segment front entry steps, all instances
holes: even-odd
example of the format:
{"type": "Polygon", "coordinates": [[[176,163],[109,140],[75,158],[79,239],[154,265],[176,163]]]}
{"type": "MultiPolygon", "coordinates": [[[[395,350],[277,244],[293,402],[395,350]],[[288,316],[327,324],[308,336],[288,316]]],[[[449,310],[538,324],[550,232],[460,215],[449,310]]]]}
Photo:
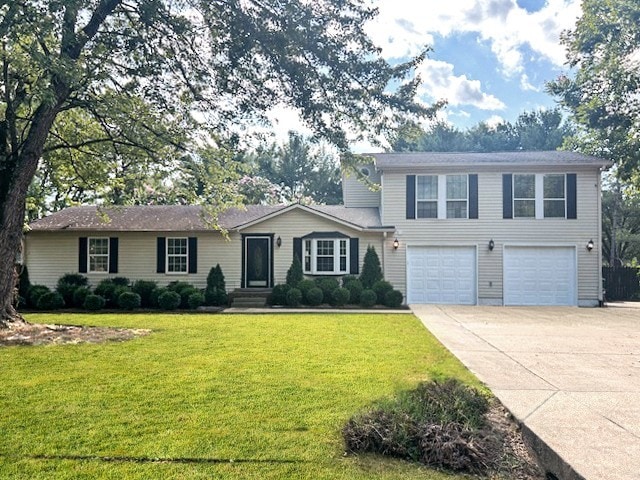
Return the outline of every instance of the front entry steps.
{"type": "Polygon", "coordinates": [[[236,308],[261,308],[266,306],[268,298],[273,290],[269,288],[240,288],[234,290],[229,294],[231,307],[236,308]]]}

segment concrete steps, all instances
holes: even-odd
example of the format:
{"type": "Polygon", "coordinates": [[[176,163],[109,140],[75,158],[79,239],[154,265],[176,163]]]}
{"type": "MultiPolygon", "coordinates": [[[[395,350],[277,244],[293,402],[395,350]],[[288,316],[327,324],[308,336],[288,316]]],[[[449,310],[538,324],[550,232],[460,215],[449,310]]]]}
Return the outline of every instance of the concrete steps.
{"type": "Polygon", "coordinates": [[[268,298],[271,293],[271,289],[255,289],[236,289],[229,294],[231,307],[236,308],[262,308],[266,306],[268,298]]]}

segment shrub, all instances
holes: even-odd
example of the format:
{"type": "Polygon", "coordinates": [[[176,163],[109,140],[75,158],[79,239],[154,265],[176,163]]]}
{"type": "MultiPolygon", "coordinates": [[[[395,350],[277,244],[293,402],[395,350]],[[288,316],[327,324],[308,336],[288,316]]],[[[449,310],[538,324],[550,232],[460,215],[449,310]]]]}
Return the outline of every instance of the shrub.
{"type": "Polygon", "coordinates": [[[114,280],[107,278],[109,279],[104,279],[98,283],[94,290],[94,293],[101,296],[105,299],[106,305],[112,307],[116,306],[117,297],[116,294],[116,288],[123,288],[118,286],[112,281],[114,280]]]}
{"type": "Polygon", "coordinates": [[[207,278],[207,285],[205,289],[204,300],[207,305],[221,306],[228,304],[228,296],[226,290],[225,278],[219,263],[216,266],[211,268],[207,278]]]}
{"type": "Polygon", "coordinates": [[[91,292],[90,288],[86,287],[77,287],[73,294],[72,304],[76,307],[81,308],[84,304],[86,298],[91,292]]]}
{"type": "Polygon", "coordinates": [[[190,286],[192,287],[182,289],[178,292],[181,298],[180,308],[186,309],[190,307],[188,302],[189,298],[192,294],[197,293],[200,291],[194,287],[190,286]]]}
{"type": "Polygon", "coordinates": [[[115,285],[125,287],[129,287],[131,282],[130,281],[127,277],[113,277],[111,280],[115,285]]]}
{"type": "Polygon", "coordinates": [[[170,291],[172,291],[180,294],[181,291],[185,289],[190,289],[194,288],[193,285],[187,282],[181,281],[172,281],[165,287],[170,291]]]}
{"type": "Polygon", "coordinates": [[[362,271],[360,276],[360,280],[365,289],[371,288],[378,281],[382,280],[383,276],[379,258],[374,247],[370,245],[367,249],[363,262],[362,271]]]}
{"type": "Polygon", "coordinates": [[[161,295],[166,292],[169,291],[168,289],[163,287],[159,287],[152,291],[150,301],[151,299],[151,307],[154,308],[160,308],[159,302],[158,300],[161,295]]]}
{"type": "Polygon", "coordinates": [[[297,287],[300,282],[304,279],[303,275],[302,266],[300,259],[296,256],[294,256],[290,267],[287,272],[286,279],[286,284],[292,287],[297,287]]]}
{"type": "Polygon", "coordinates": [[[361,283],[359,279],[355,278],[344,284],[344,288],[348,289],[350,293],[350,303],[354,304],[358,304],[360,301],[360,296],[364,288],[361,283]]]}
{"type": "Polygon", "coordinates": [[[377,299],[377,304],[384,304],[386,295],[389,291],[393,290],[393,286],[388,282],[383,280],[379,280],[373,285],[372,290],[376,293],[377,299]]]}
{"type": "Polygon", "coordinates": [[[29,291],[31,287],[27,265],[23,265],[22,270],[19,277],[18,291],[18,295],[23,298],[22,302],[19,302],[19,305],[22,306],[26,305],[26,300],[29,296],[29,291]]]}
{"type": "Polygon", "coordinates": [[[358,277],[354,275],[344,275],[341,280],[342,287],[346,287],[347,284],[352,281],[357,280],[358,280],[358,277]]]}
{"type": "Polygon", "coordinates": [[[398,290],[390,290],[385,294],[384,305],[391,308],[399,308],[402,304],[403,298],[403,294],[398,290]]]}
{"type": "Polygon", "coordinates": [[[368,289],[362,291],[360,298],[360,305],[366,308],[373,307],[376,303],[377,297],[375,291],[368,289]]]}
{"type": "Polygon", "coordinates": [[[332,297],[333,291],[339,288],[339,283],[337,279],[330,277],[326,277],[324,278],[320,278],[316,279],[316,284],[323,292],[324,297],[325,301],[329,301],[332,297]]]}
{"type": "Polygon", "coordinates": [[[188,308],[195,310],[199,307],[204,304],[204,300],[205,300],[203,292],[197,291],[193,293],[188,297],[188,308]]]}
{"type": "Polygon", "coordinates": [[[295,307],[300,305],[302,300],[302,293],[299,289],[295,288],[290,288],[286,294],[286,305],[291,307],[295,307]]]}
{"type": "Polygon", "coordinates": [[[117,300],[118,306],[126,310],[132,310],[140,307],[141,303],[141,299],[140,295],[132,291],[124,291],[118,296],[117,300]]]}
{"type": "Polygon", "coordinates": [[[149,308],[153,306],[152,299],[152,294],[154,290],[158,288],[157,282],[153,281],[141,280],[136,280],[131,287],[132,291],[140,295],[142,308],[149,308]]]}
{"type": "Polygon", "coordinates": [[[41,310],[54,310],[62,308],[66,305],[61,294],[57,292],[46,292],[38,298],[37,304],[37,308],[41,310]]]}
{"type": "Polygon", "coordinates": [[[332,305],[337,306],[344,306],[349,302],[350,298],[350,291],[345,288],[336,288],[332,293],[332,305]]]}
{"type": "Polygon", "coordinates": [[[174,291],[166,290],[158,296],[158,303],[159,307],[163,310],[175,310],[180,306],[181,300],[180,294],[174,291]]]}
{"type": "Polygon", "coordinates": [[[228,301],[228,295],[226,291],[215,288],[206,288],[204,295],[204,302],[208,305],[218,306],[222,306],[227,305],[228,301]]]}
{"type": "Polygon", "coordinates": [[[313,281],[308,279],[305,279],[298,283],[297,288],[302,292],[303,296],[303,301],[304,303],[308,303],[307,298],[308,293],[312,288],[316,288],[317,284],[313,281]]]}
{"type": "Polygon", "coordinates": [[[27,299],[28,303],[31,307],[37,308],[38,301],[41,296],[46,293],[50,293],[50,289],[46,286],[42,285],[32,285],[29,290],[27,299]]]}
{"type": "Polygon", "coordinates": [[[58,279],[56,290],[63,298],[66,305],[73,305],[73,297],[75,290],[79,287],[84,287],[88,286],[88,278],[83,275],[75,273],[67,273],[58,279]]]}
{"type": "Polygon", "coordinates": [[[323,291],[319,288],[314,286],[314,287],[310,289],[306,292],[305,299],[305,303],[311,306],[316,306],[320,305],[323,301],[323,291]]]}
{"type": "Polygon", "coordinates": [[[94,294],[90,294],[86,296],[83,304],[83,308],[90,311],[96,311],[100,310],[105,307],[106,301],[102,296],[94,294]]]}
{"type": "Polygon", "coordinates": [[[273,305],[287,305],[287,294],[291,287],[285,284],[280,284],[273,287],[270,299],[270,303],[273,305]]]}
{"type": "Polygon", "coordinates": [[[225,279],[221,268],[219,264],[215,265],[217,266],[211,268],[207,277],[207,288],[215,288],[226,291],[225,279]]]}

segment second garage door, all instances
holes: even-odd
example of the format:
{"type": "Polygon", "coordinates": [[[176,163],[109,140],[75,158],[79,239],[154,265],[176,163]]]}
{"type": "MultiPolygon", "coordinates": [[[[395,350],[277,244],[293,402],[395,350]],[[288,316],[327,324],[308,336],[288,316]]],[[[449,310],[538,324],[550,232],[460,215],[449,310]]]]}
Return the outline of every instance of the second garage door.
{"type": "Polygon", "coordinates": [[[465,304],[472,305],[476,303],[476,247],[417,247],[407,246],[407,302],[417,304],[465,304]]]}

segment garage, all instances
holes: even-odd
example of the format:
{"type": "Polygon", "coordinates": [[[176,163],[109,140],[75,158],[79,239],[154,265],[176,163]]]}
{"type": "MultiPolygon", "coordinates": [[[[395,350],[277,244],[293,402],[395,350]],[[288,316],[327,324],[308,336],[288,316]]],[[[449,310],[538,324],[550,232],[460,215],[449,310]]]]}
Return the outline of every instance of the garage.
{"type": "Polygon", "coordinates": [[[537,246],[504,246],[504,305],[533,305],[556,306],[565,305],[572,306],[577,304],[577,294],[576,253],[574,247],[558,246],[541,247],[537,246]]]}
{"type": "Polygon", "coordinates": [[[475,305],[477,300],[476,247],[463,246],[457,247],[407,246],[407,304],[458,304],[475,305]]]}

